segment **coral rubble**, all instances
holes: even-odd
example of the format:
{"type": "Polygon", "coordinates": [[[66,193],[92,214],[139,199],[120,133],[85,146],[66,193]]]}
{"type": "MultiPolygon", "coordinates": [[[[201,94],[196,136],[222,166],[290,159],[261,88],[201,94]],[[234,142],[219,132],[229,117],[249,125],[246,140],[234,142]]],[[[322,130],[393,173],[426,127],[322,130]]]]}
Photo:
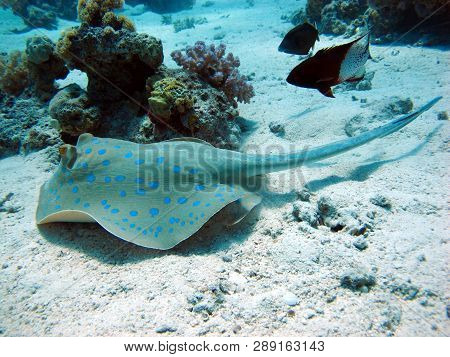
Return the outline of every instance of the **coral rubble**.
{"type": "Polygon", "coordinates": [[[127,4],[129,4],[134,6],[139,4],[143,4],[149,8],[152,11],[160,14],[177,12],[180,11],[190,9],[192,8],[196,1],[194,0],[127,0],[127,4]]]}
{"type": "Polygon", "coordinates": [[[196,73],[204,80],[225,93],[229,100],[234,102],[236,107],[237,102],[249,103],[254,94],[253,87],[247,82],[248,78],[240,74],[238,70],[240,63],[239,59],[230,52],[225,57],[226,47],[223,43],[216,47],[214,44],[207,46],[204,42],[198,41],[194,46],[186,48],[185,53],[178,51],[172,52],[172,57],[176,63],[189,71],[196,73]]]}
{"type": "Polygon", "coordinates": [[[290,15],[284,15],[284,19],[289,20],[295,25],[306,20],[313,23],[317,22],[322,33],[351,36],[359,32],[369,24],[375,41],[380,42],[388,42],[397,39],[396,34],[404,33],[423,21],[415,32],[406,40],[417,40],[422,33],[434,34],[435,38],[426,40],[430,43],[445,41],[445,35],[448,31],[448,19],[450,15],[450,4],[444,0],[308,0],[305,10],[301,9],[290,15]],[[430,15],[433,18],[427,19],[430,15]]]}
{"type": "Polygon", "coordinates": [[[76,10],[76,1],[72,0],[3,0],[0,5],[5,8],[10,8],[17,15],[21,17],[26,25],[30,27],[41,27],[51,29],[56,27],[57,20],[57,16],[69,20],[75,20],[77,15],[76,10]]]}

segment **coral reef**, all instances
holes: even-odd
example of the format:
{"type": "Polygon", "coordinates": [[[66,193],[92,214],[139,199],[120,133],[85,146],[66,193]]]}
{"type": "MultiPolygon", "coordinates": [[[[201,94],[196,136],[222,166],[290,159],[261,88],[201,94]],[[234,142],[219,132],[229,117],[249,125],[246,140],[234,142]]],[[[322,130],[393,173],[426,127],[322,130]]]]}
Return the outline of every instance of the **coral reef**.
{"type": "Polygon", "coordinates": [[[448,31],[448,19],[450,15],[450,4],[443,0],[324,0],[308,0],[306,7],[295,12],[290,15],[284,15],[283,19],[291,22],[295,25],[307,20],[313,23],[318,23],[322,33],[351,36],[358,33],[369,24],[375,42],[386,42],[395,40],[398,33],[404,33],[433,13],[433,18],[425,22],[404,40],[417,41],[422,33],[434,34],[435,37],[424,40],[423,44],[432,44],[445,41],[445,35],[448,31]]]}
{"type": "Polygon", "coordinates": [[[69,71],[65,65],[64,61],[55,54],[55,45],[48,37],[42,36],[35,36],[27,40],[26,49],[27,64],[29,69],[29,75],[34,91],[38,97],[44,100],[50,99],[56,91],[55,84],[55,80],[59,79],[63,79],[68,75],[69,71]]]}
{"type": "Polygon", "coordinates": [[[161,41],[151,36],[134,32],[134,27],[128,19],[122,16],[116,16],[111,10],[122,6],[123,0],[102,1],[98,0],[80,0],[78,8],[82,22],[81,26],[67,30],[57,44],[57,51],[60,57],[64,59],[70,69],[78,69],[86,73],[89,79],[88,88],[89,97],[100,102],[113,101],[127,97],[132,97],[137,92],[145,92],[145,80],[163,63],[163,55],[161,41]]]}
{"type": "Polygon", "coordinates": [[[187,47],[184,54],[180,51],[174,51],[171,55],[176,63],[189,71],[199,74],[200,77],[214,87],[220,89],[225,93],[229,100],[234,102],[236,107],[238,102],[249,103],[250,99],[254,96],[254,91],[252,86],[247,82],[248,78],[240,74],[238,70],[240,63],[239,59],[230,52],[225,57],[226,47],[223,43],[216,47],[214,44],[208,46],[203,42],[199,41],[192,47],[187,47]]]}
{"type": "Polygon", "coordinates": [[[27,65],[26,54],[20,51],[13,51],[7,57],[6,55],[0,56],[0,90],[10,95],[18,95],[24,91],[30,84],[29,79],[29,71],[27,65]]]}
{"type": "Polygon", "coordinates": [[[4,95],[0,91],[0,121],[2,124],[0,127],[0,158],[21,153],[25,154],[51,146],[62,143],[57,131],[51,127],[47,106],[38,99],[33,97],[18,97],[16,98],[4,95]]]}
{"type": "Polygon", "coordinates": [[[189,29],[195,28],[195,25],[199,25],[204,24],[208,22],[206,18],[202,18],[188,17],[183,19],[179,19],[173,22],[174,30],[175,32],[179,32],[184,30],[189,29]]]}
{"type": "Polygon", "coordinates": [[[135,6],[139,4],[143,4],[148,7],[152,11],[161,14],[167,13],[171,13],[189,9],[193,7],[196,1],[194,0],[127,0],[127,4],[135,6]]]}
{"type": "Polygon", "coordinates": [[[77,136],[85,132],[92,132],[99,126],[101,119],[101,114],[99,109],[91,103],[86,93],[81,87],[76,84],[71,84],[60,91],[53,97],[49,104],[49,111],[52,118],[57,120],[59,128],[62,132],[73,136],[77,136]]]}
{"type": "Polygon", "coordinates": [[[56,90],[54,83],[56,79],[62,79],[67,76],[68,70],[65,66],[64,62],[55,54],[54,50],[55,46],[51,40],[44,36],[35,36],[28,39],[25,52],[17,51],[12,52],[9,56],[3,56],[0,60],[0,90],[10,95],[19,95],[26,89],[30,87],[34,93],[42,100],[49,100],[56,90]]]}
{"type": "Polygon", "coordinates": [[[1,6],[5,8],[10,8],[17,15],[21,17],[26,25],[30,27],[41,27],[49,29],[52,29],[56,27],[57,20],[57,16],[65,19],[72,20],[76,20],[76,1],[72,0],[5,0],[1,2],[1,6]]]}
{"type": "Polygon", "coordinates": [[[205,82],[196,74],[183,70],[170,70],[162,68],[160,72],[148,79],[149,100],[149,115],[152,125],[151,132],[155,140],[159,141],[181,136],[192,136],[209,142],[217,147],[234,149],[238,148],[241,130],[235,120],[238,114],[232,103],[224,93],[205,82]]]}

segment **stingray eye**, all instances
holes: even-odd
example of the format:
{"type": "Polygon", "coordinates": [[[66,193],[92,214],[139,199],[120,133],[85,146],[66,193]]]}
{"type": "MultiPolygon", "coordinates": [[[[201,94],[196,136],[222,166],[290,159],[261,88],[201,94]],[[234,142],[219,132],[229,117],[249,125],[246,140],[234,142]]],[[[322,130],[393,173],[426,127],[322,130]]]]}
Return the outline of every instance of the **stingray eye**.
{"type": "Polygon", "coordinates": [[[59,153],[61,156],[65,156],[67,152],[67,146],[64,145],[59,148],[59,153]]]}

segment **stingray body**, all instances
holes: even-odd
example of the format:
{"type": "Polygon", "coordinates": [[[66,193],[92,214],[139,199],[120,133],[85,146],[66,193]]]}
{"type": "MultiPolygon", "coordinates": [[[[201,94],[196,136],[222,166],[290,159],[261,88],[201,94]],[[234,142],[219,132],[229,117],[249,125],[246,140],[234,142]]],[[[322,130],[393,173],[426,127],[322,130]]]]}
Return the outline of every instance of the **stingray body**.
{"type": "Polygon", "coordinates": [[[238,207],[234,222],[243,218],[260,200],[258,193],[261,174],[284,170],[300,166],[306,162],[316,161],[339,154],[396,131],[408,124],[441,99],[437,98],[420,109],[376,129],[369,131],[358,136],[308,150],[284,155],[254,155],[219,149],[197,139],[180,139],[145,145],[114,139],[97,138],[89,134],[81,135],[76,146],[64,145],[61,150],[62,158],[59,166],[51,178],[41,188],[36,220],[38,224],[54,222],[97,222],[111,233],[127,241],[146,247],[161,249],[169,249],[191,236],[215,214],[229,204],[233,203],[238,207]]]}

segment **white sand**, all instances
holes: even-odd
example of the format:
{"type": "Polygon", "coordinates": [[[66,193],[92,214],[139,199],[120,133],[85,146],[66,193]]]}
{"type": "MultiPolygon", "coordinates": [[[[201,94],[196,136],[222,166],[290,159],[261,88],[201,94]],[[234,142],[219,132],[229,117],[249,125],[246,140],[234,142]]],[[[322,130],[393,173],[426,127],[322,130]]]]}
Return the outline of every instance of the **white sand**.
{"type": "MultiPolygon", "coordinates": [[[[318,145],[346,137],[344,123],[357,113],[367,117],[379,113],[392,96],[410,97],[418,107],[439,94],[447,97],[415,122],[399,132],[354,151],[310,167],[270,176],[272,191],[266,194],[261,208],[236,227],[224,229],[216,218],[196,235],[172,250],[163,252],[145,249],[124,242],[92,224],[53,224],[37,228],[34,218],[40,185],[52,174],[53,166],[47,162],[45,151],[0,160],[0,199],[11,192],[15,195],[4,205],[21,208],[17,213],[0,212],[0,250],[1,280],[0,331],[7,336],[31,336],[156,335],[159,328],[166,326],[174,330],[170,335],[255,335],[276,336],[311,335],[332,336],[353,335],[440,336],[450,334],[447,307],[449,302],[448,267],[448,149],[449,121],[437,121],[437,112],[447,110],[450,85],[448,51],[426,48],[372,46],[372,56],[383,60],[368,63],[368,71],[375,71],[372,91],[338,92],[335,100],[326,99],[319,92],[288,86],[283,79],[299,59],[277,52],[280,34],[291,26],[280,20],[281,15],[299,7],[302,2],[257,0],[254,8],[245,9],[245,1],[215,0],[215,7],[203,8],[199,0],[196,9],[173,15],[174,19],[185,16],[206,16],[210,23],[174,34],[172,26],[160,26],[160,15],[146,13],[133,18],[138,30],[162,38],[168,66],[174,66],[169,52],[198,40],[211,41],[215,33],[224,31],[227,48],[241,58],[243,74],[254,72],[256,96],[251,104],[240,106],[241,116],[259,122],[259,128],[247,138],[242,148],[271,152],[275,144],[287,150],[318,145]],[[328,197],[339,207],[347,208],[361,217],[374,210],[373,230],[367,235],[368,249],[359,252],[353,245],[354,237],[345,231],[335,232],[324,226],[315,229],[291,219],[292,204],[304,184],[311,188],[313,204],[322,196],[328,197]],[[365,269],[375,275],[377,283],[367,294],[340,288],[339,277],[350,268],[365,269]],[[418,287],[418,296],[410,301],[390,290],[401,285],[418,287]],[[373,205],[369,200],[377,194],[382,194],[392,201],[391,211],[373,205]],[[285,124],[285,138],[276,137],[267,127],[272,120],[285,124]],[[352,95],[367,99],[367,105],[352,100],[352,95]],[[302,117],[296,115],[309,108],[315,109],[302,117]]],[[[21,26],[20,20],[1,10],[2,27],[0,35],[1,52],[24,47],[24,40],[33,33],[18,36],[6,30],[21,26]]],[[[320,47],[341,40],[322,36],[320,47]]],[[[73,75],[69,80],[83,81],[83,76],[73,75]]],[[[51,31],[50,36],[56,40],[59,31],[51,31]]],[[[60,21],[61,30],[70,23],[60,21]]]]}

